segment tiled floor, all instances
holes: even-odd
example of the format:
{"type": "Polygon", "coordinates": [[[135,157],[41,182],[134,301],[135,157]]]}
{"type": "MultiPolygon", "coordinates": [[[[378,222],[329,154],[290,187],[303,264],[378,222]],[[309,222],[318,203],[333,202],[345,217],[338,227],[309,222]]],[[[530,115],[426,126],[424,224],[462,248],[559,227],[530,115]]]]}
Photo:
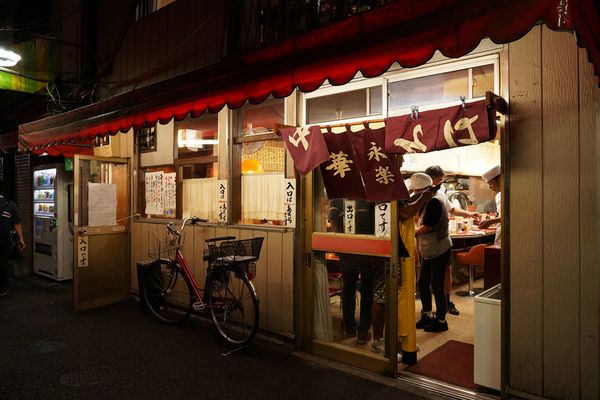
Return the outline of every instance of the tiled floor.
{"type": "MultiPolygon", "coordinates": [[[[456,316],[448,314],[446,319],[449,326],[449,331],[438,333],[429,333],[422,330],[417,330],[417,343],[419,347],[417,357],[422,358],[428,353],[440,346],[449,340],[455,340],[468,343],[473,343],[474,339],[474,302],[473,298],[458,296],[454,294],[457,291],[466,290],[468,285],[467,283],[457,286],[452,289],[451,299],[455,304],[461,315],[456,316]]],[[[356,343],[356,337],[343,336],[341,326],[341,309],[339,301],[339,297],[333,297],[331,307],[332,323],[334,335],[334,342],[367,352],[371,352],[371,341],[361,345],[356,343]]],[[[418,320],[420,311],[420,301],[417,299],[416,306],[417,313],[416,317],[418,320]]],[[[483,279],[475,281],[474,287],[481,287],[483,284],[483,279]]],[[[359,307],[358,308],[359,299],[357,299],[357,315],[359,307]]]]}

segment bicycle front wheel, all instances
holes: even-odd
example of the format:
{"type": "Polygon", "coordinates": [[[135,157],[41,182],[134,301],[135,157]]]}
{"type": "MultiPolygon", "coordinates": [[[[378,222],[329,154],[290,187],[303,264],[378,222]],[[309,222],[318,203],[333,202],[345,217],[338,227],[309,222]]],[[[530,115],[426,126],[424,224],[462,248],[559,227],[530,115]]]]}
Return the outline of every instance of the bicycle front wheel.
{"type": "Polygon", "coordinates": [[[250,342],[258,330],[259,316],[258,298],[254,286],[244,273],[224,269],[212,276],[209,284],[208,303],[212,320],[220,336],[230,345],[240,347],[250,342]]]}
{"type": "Polygon", "coordinates": [[[140,289],[143,300],[151,313],[163,322],[173,324],[180,323],[186,320],[191,313],[193,300],[191,284],[183,274],[180,267],[177,263],[160,260],[153,263],[144,271],[140,289]]]}

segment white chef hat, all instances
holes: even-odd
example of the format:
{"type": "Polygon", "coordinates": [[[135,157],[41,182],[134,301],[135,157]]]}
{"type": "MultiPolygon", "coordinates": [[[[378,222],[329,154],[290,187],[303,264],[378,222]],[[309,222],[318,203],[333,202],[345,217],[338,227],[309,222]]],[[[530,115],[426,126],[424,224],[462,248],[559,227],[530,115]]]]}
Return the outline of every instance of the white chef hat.
{"type": "Polygon", "coordinates": [[[424,173],[415,173],[410,177],[410,181],[408,186],[409,190],[414,190],[423,189],[432,186],[433,184],[432,180],[430,176],[424,173]]]}
{"type": "Polygon", "coordinates": [[[482,178],[486,183],[497,177],[501,174],[501,170],[499,165],[496,165],[490,169],[482,174],[482,178]]]}

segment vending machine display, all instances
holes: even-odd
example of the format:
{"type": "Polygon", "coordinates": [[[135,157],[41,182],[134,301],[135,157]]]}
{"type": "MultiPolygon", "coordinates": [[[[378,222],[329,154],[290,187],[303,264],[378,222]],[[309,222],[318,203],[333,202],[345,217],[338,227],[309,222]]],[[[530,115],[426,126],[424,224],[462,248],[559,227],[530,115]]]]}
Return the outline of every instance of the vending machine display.
{"type": "Polygon", "coordinates": [[[34,272],[56,280],[65,280],[72,279],[73,240],[69,215],[70,211],[68,199],[69,191],[72,186],[72,175],[64,170],[64,165],[54,165],[34,168],[33,175],[33,203],[34,225],[34,272]]]}

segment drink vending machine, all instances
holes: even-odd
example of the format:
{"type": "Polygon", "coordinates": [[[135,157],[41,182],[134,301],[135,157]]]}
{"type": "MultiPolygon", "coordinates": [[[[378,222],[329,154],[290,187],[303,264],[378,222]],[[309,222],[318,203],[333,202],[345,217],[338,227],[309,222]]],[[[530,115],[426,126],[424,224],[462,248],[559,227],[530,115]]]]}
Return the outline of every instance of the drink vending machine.
{"type": "Polygon", "coordinates": [[[73,278],[73,239],[71,214],[72,192],[72,173],[67,172],[62,164],[35,167],[33,171],[34,259],[33,266],[34,272],[55,280],[68,280],[73,278]]]}

